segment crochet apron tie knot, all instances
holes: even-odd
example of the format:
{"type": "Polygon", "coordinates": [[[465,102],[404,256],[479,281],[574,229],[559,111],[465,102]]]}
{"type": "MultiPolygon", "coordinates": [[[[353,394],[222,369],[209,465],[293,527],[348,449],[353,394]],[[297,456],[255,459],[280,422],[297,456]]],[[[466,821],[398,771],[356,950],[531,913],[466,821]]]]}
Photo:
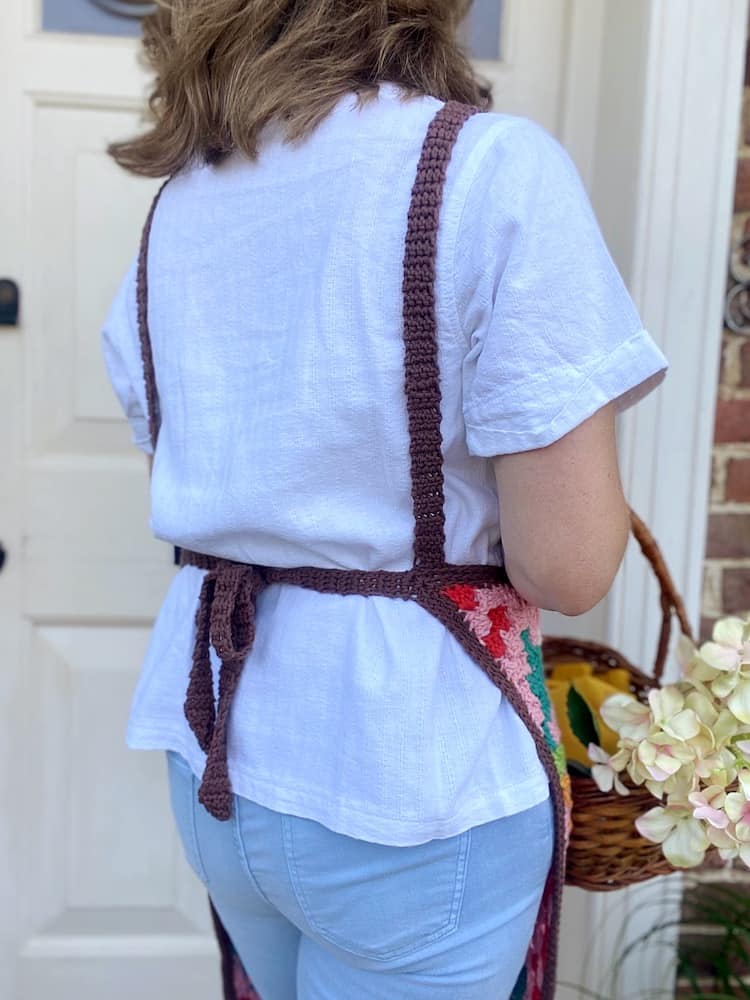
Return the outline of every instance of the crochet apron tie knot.
{"type": "Polygon", "coordinates": [[[255,634],[255,608],[257,597],[267,582],[259,568],[252,565],[220,561],[216,567],[205,574],[201,590],[196,620],[196,633],[191,672],[184,707],[185,716],[201,747],[207,755],[204,773],[198,794],[199,800],[212,815],[221,820],[229,819],[232,811],[232,793],[227,760],[227,727],[232,699],[245,661],[253,646],[255,634]],[[218,704],[215,705],[210,650],[212,645],[221,662],[218,681],[218,704]]]}

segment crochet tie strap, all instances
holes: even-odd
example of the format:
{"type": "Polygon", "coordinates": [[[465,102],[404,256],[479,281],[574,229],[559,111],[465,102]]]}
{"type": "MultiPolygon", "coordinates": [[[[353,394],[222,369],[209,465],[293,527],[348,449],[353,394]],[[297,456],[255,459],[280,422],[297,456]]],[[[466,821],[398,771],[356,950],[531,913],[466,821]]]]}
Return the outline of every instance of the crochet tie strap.
{"type": "Polygon", "coordinates": [[[218,560],[215,568],[208,571],[203,579],[196,621],[196,634],[192,666],[184,707],[185,716],[207,758],[198,797],[208,811],[221,820],[230,819],[232,808],[232,794],[228,771],[227,750],[227,727],[230,707],[244,662],[252,648],[255,634],[255,607],[257,596],[265,585],[265,579],[255,566],[218,560]],[[212,645],[221,662],[218,703],[215,709],[210,651],[212,645]]]}

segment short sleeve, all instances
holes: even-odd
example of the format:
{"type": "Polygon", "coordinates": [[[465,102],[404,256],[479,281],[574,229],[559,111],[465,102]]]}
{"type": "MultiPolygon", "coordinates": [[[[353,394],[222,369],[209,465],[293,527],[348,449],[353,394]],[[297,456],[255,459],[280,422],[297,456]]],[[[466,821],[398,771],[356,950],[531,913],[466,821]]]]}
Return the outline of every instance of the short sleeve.
{"type": "Polygon", "coordinates": [[[663,382],[669,363],[642,324],[637,311],[606,246],[583,185],[569,156],[549,134],[526,119],[497,115],[496,135],[475,174],[465,200],[455,244],[455,298],[468,347],[463,366],[463,406],[469,452],[486,457],[543,447],[554,442],[614,399],[619,413],[636,403],[663,382]]]}
{"type": "Polygon", "coordinates": [[[133,432],[133,441],[138,448],[148,454],[153,452],[150,435],[148,412],[137,319],[136,283],[137,261],[132,265],[121,284],[111,306],[102,331],[102,344],[105,362],[112,386],[133,432]]]}

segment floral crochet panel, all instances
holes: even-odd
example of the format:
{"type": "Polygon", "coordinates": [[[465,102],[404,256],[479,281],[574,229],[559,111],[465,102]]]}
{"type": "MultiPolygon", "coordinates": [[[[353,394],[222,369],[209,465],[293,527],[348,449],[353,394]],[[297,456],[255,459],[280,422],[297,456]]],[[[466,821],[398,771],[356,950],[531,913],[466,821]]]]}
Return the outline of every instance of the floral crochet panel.
{"type": "Polygon", "coordinates": [[[567,833],[570,834],[570,813],[572,798],[566,760],[559,729],[546,685],[541,650],[540,610],[528,602],[510,585],[502,584],[485,587],[457,584],[443,589],[442,593],[456,605],[470,629],[495,660],[502,665],[502,671],[508,678],[553,757],[557,774],[561,783],[567,809],[567,833]]]}

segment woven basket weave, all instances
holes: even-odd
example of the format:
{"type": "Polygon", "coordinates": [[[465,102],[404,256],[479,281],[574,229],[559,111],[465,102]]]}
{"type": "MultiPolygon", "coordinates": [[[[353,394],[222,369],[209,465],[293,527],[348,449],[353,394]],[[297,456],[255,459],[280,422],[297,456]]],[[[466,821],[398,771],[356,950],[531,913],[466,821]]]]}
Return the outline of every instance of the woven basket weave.
{"type": "MultiPolygon", "coordinates": [[[[630,789],[630,796],[601,792],[592,778],[571,773],[573,802],[572,829],[566,869],[566,884],[594,891],[610,891],[675,871],[662,855],[661,846],[641,838],[634,825],[635,819],[658,802],[646,788],[635,788],[623,774],[623,781],[630,789]]],[[[556,662],[573,659],[590,662],[595,676],[613,668],[624,668],[629,674],[631,692],[641,701],[646,701],[649,689],[660,684],[669,646],[672,616],[676,615],[683,635],[693,638],[685,609],[656,542],[643,521],[630,509],[631,530],[659,583],[662,621],[653,673],[650,677],[633,665],[618,651],[596,642],[550,636],[543,639],[543,654],[546,674],[550,674],[556,662]]]]}

